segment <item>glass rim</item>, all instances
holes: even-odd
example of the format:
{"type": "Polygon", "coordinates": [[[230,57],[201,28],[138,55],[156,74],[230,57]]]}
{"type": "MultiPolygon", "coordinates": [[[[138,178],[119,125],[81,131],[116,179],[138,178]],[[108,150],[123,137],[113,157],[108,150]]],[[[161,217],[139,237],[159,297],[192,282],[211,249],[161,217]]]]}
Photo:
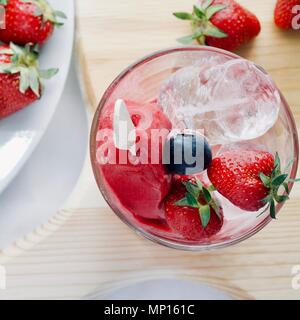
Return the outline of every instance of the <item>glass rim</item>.
{"type": "MultiPolygon", "coordinates": [[[[155,243],[169,248],[186,251],[197,252],[204,252],[228,247],[244,241],[250,238],[263,229],[274,219],[268,216],[248,232],[234,239],[225,240],[219,243],[205,244],[189,244],[179,243],[151,233],[134,224],[110,201],[105,196],[105,187],[101,185],[100,181],[101,178],[94,162],[96,149],[95,144],[99,118],[100,113],[102,109],[119,83],[129,74],[143,64],[164,56],[178,52],[190,52],[205,51],[222,54],[235,59],[243,59],[248,60],[238,55],[228,51],[213,47],[196,45],[194,46],[178,46],[160,50],[149,54],[135,61],[122,71],[111,83],[105,91],[99,103],[93,118],[90,136],[90,158],[94,175],[99,189],[108,205],[119,218],[124,223],[137,234],[155,243]]],[[[294,161],[290,175],[291,179],[295,179],[298,170],[299,158],[299,144],[297,128],[293,114],[286,100],[272,78],[271,78],[280,95],[282,103],[292,130],[292,134],[294,145],[294,161]]],[[[276,209],[277,214],[285,204],[277,204],[276,209]]],[[[288,187],[292,190],[294,183],[290,182],[288,187]]],[[[268,72],[265,73],[269,76],[268,72]]]]}

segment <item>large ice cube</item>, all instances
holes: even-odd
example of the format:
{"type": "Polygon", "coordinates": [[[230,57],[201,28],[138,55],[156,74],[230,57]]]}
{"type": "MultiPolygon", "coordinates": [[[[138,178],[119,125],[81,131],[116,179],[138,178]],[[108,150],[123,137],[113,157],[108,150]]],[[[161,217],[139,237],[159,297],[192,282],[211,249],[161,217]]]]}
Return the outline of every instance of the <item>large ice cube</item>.
{"type": "Polygon", "coordinates": [[[176,128],[203,129],[212,145],[253,139],[262,136],[274,125],[277,120],[281,101],[279,92],[270,77],[259,67],[245,59],[233,59],[226,62],[210,65],[185,67],[179,70],[168,79],[163,86],[159,96],[158,103],[170,118],[176,128]]]}

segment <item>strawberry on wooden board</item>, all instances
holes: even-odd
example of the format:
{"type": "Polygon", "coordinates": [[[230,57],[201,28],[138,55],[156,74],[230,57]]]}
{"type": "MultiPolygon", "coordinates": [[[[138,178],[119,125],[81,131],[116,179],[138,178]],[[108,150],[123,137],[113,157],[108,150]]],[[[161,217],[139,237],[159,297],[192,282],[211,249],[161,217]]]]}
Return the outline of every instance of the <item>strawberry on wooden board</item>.
{"type": "Polygon", "coordinates": [[[5,9],[5,29],[0,29],[0,41],[7,43],[13,42],[20,45],[26,45],[27,43],[43,45],[53,33],[54,27],[64,25],[59,20],[59,18],[67,18],[63,12],[53,10],[46,0],[0,0],[0,4],[4,5],[5,9]]]}
{"type": "Polygon", "coordinates": [[[300,0],[278,0],[276,4],[274,15],[274,20],[276,25],[281,28],[284,29],[293,29],[293,21],[295,18],[295,24],[297,24],[297,30],[298,28],[298,24],[300,27],[300,0]],[[299,17],[297,20],[297,16],[299,17]]]}
{"type": "Polygon", "coordinates": [[[59,69],[39,70],[38,55],[34,48],[32,48],[28,45],[24,48],[11,43],[10,45],[4,45],[0,46],[0,119],[20,110],[40,98],[42,91],[42,78],[48,79],[55,75],[59,69]]]}
{"type": "Polygon", "coordinates": [[[233,0],[204,0],[193,6],[193,13],[179,12],[174,13],[174,16],[180,19],[191,21],[193,31],[193,35],[185,36],[177,40],[183,44],[188,44],[196,40],[199,44],[212,46],[231,51],[248,42],[259,34],[261,29],[260,23],[256,16],[233,0]]]}
{"type": "Polygon", "coordinates": [[[181,181],[183,181],[184,187],[173,188],[171,193],[166,199],[164,203],[166,220],[170,228],[180,235],[186,240],[193,241],[199,241],[208,239],[219,232],[223,224],[223,217],[222,210],[212,196],[209,189],[204,187],[200,180],[196,179],[188,180],[186,178],[181,181]]]}
{"type": "MultiPolygon", "coordinates": [[[[214,158],[208,170],[208,175],[211,182],[218,192],[219,192],[232,203],[243,210],[250,211],[257,211],[268,204],[272,218],[276,219],[276,214],[275,203],[282,203],[289,199],[288,174],[281,172],[281,162],[277,153],[275,159],[273,155],[266,151],[258,150],[234,150],[225,152],[214,158]],[[279,194],[282,186],[285,190],[285,194],[279,194]]],[[[292,162],[282,171],[287,171],[292,162]]]]}

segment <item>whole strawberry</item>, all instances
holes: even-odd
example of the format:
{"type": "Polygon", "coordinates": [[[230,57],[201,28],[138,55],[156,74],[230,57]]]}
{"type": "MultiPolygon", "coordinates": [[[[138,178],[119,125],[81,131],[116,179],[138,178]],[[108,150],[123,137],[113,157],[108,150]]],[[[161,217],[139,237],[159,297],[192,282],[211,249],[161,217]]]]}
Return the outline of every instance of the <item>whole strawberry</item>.
{"type": "Polygon", "coordinates": [[[176,184],[171,193],[166,199],[164,204],[166,220],[170,228],[180,235],[186,240],[191,241],[205,241],[219,232],[223,224],[223,218],[222,211],[218,206],[217,202],[211,196],[209,189],[205,188],[198,179],[189,180],[183,179],[184,187],[176,184]]]}
{"type": "Polygon", "coordinates": [[[281,186],[285,188],[287,194],[289,191],[287,182],[288,174],[282,174],[280,160],[277,153],[275,159],[269,152],[258,150],[237,150],[225,152],[214,158],[208,170],[208,176],[214,186],[221,194],[235,205],[243,210],[250,211],[257,211],[268,204],[272,218],[276,218],[275,202],[281,203],[288,200],[288,196],[278,194],[281,186]]]}
{"type": "Polygon", "coordinates": [[[60,26],[63,24],[57,20],[60,18],[66,18],[65,14],[59,11],[54,11],[46,0],[0,0],[0,4],[4,5],[5,9],[5,28],[0,30],[0,41],[7,43],[13,42],[20,45],[26,45],[27,43],[43,45],[47,41],[52,34],[55,26],[60,26]]]}
{"type": "Polygon", "coordinates": [[[283,29],[293,29],[293,22],[294,18],[296,19],[295,23],[300,26],[300,15],[299,17],[300,9],[300,0],[278,0],[275,8],[274,17],[275,24],[279,27],[283,29]],[[296,15],[297,16],[298,14],[299,18],[297,19],[296,15]],[[297,6],[299,6],[298,8],[297,10],[297,6]]]}
{"type": "Polygon", "coordinates": [[[204,0],[199,2],[199,4],[194,6],[193,13],[178,12],[173,14],[178,18],[184,20],[190,20],[194,34],[178,39],[178,41],[183,44],[188,44],[196,40],[198,43],[216,47],[231,51],[248,42],[259,34],[261,29],[259,21],[256,16],[241,6],[233,0],[204,0]]]}
{"type": "Polygon", "coordinates": [[[40,98],[42,90],[42,85],[41,78],[49,78],[56,74],[59,70],[55,69],[50,69],[45,71],[39,70],[39,67],[37,55],[28,45],[24,48],[11,43],[10,45],[6,45],[0,46],[0,119],[1,119],[25,107],[40,98]]]}

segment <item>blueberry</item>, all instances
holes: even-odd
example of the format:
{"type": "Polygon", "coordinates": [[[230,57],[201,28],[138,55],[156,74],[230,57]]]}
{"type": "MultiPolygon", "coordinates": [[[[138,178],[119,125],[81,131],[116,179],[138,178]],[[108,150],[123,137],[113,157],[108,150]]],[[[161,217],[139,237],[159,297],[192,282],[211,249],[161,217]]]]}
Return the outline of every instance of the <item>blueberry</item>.
{"type": "Polygon", "coordinates": [[[189,133],[180,133],[170,137],[165,144],[163,161],[167,168],[168,172],[175,174],[186,175],[194,174],[202,172],[208,168],[212,160],[212,154],[210,146],[208,142],[205,137],[196,132],[189,133]]]}

